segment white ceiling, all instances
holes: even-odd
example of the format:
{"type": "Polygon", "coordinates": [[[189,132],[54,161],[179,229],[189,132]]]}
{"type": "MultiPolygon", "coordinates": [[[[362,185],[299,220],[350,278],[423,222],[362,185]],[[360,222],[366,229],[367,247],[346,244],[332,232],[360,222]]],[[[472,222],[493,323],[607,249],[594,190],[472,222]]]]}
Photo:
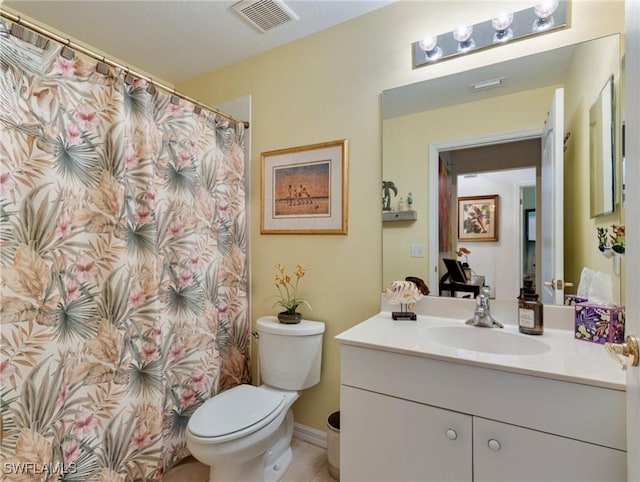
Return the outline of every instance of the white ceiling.
{"type": "Polygon", "coordinates": [[[105,52],[136,70],[140,70],[160,80],[174,84],[239,61],[344,22],[389,4],[394,0],[288,0],[284,3],[300,17],[262,34],[231,9],[237,1],[209,0],[127,0],[123,1],[87,0],[30,1],[20,0],[4,0],[5,6],[101,51],[105,52]]]}

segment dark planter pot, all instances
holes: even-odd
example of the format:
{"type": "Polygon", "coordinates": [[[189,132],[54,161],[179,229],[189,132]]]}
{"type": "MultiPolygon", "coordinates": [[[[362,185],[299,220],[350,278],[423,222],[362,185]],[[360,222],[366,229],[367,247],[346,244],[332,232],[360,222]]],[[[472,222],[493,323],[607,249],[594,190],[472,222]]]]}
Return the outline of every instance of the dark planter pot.
{"type": "Polygon", "coordinates": [[[277,317],[280,323],[289,324],[295,324],[299,323],[302,319],[302,317],[301,313],[296,312],[292,314],[285,312],[281,312],[279,313],[278,313],[277,317]]]}

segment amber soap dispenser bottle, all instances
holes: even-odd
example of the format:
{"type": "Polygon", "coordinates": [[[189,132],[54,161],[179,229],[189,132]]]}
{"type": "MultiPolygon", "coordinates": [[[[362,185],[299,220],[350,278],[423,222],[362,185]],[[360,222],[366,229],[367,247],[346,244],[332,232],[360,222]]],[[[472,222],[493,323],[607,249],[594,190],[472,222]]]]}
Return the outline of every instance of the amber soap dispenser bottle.
{"type": "Polygon", "coordinates": [[[535,292],[532,281],[526,280],[524,289],[521,287],[518,305],[518,321],[519,331],[524,334],[537,335],[543,334],[543,304],[539,301],[538,296],[535,292]]]}

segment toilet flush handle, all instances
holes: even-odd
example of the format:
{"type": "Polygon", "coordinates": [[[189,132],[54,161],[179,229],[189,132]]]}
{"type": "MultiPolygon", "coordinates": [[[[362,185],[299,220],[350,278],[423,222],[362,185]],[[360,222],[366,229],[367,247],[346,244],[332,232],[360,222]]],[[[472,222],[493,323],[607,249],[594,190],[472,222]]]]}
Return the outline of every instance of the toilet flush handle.
{"type": "Polygon", "coordinates": [[[252,336],[257,340],[261,337],[260,336],[258,332],[254,330],[255,331],[251,331],[252,336]]]}

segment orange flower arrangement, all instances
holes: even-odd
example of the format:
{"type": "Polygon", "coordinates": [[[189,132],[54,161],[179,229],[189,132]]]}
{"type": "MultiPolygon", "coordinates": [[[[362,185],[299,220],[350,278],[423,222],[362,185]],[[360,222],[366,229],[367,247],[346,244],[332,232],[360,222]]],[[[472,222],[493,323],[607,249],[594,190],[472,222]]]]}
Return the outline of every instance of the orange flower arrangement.
{"type": "Polygon", "coordinates": [[[278,290],[278,295],[274,295],[277,299],[273,306],[281,306],[287,314],[295,314],[299,305],[304,304],[311,310],[311,304],[306,300],[298,297],[297,291],[300,279],[304,277],[306,273],[305,269],[301,264],[297,264],[293,276],[287,273],[284,265],[277,263],[276,266],[277,271],[274,278],[276,286],[278,290]]]}

